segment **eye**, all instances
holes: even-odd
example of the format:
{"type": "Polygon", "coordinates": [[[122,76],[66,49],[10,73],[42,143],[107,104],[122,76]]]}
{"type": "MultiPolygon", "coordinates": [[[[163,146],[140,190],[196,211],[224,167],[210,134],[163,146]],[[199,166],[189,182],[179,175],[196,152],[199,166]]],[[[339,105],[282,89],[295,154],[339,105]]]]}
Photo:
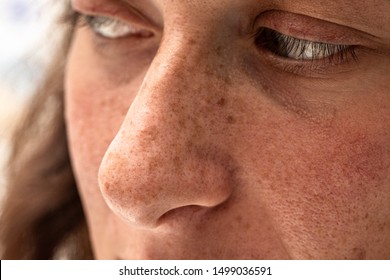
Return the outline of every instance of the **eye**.
{"type": "Polygon", "coordinates": [[[267,28],[262,28],[255,35],[256,44],[261,47],[265,48],[276,55],[294,60],[319,60],[327,58],[332,62],[335,60],[340,62],[347,58],[349,53],[356,61],[356,56],[354,50],[354,46],[346,45],[341,45],[318,42],[311,41],[295,38],[278,32],[267,28]]]}
{"type": "Polygon", "coordinates": [[[85,16],[85,21],[94,32],[99,35],[105,38],[110,39],[117,39],[126,37],[131,36],[145,37],[149,37],[153,36],[153,33],[145,29],[140,28],[136,26],[121,20],[110,17],[102,16],[85,16]]]}

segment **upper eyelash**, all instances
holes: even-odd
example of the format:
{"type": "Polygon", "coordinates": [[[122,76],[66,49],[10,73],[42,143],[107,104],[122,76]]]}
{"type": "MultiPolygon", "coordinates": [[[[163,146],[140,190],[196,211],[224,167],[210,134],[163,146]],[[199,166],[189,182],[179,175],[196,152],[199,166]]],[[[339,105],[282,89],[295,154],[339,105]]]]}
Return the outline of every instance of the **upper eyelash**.
{"type": "Polygon", "coordinates": [[[116,21],[115,19],[108,17],[97,17],[95,16],[85,15],[84,18],[87,24],[91,26],[98,27],[105,24],[110,23],[115,23],[116,21]]]}
{"type": "Polygon", "coordinates": [[[257,45],[264,47],[271,51],[275,54],[283,57],[287,57],[287,53],[300,51],[299,52],[301,56],[305,53],[308,47],[313,48],[313,56],[311,60],[319,60],[327,58],[329,62],[335,64],[345,62],[350,56],[355,61],[357,61],[357,57],[355,51],[355,46],[347,45],[341,45],[318,42],[311,41],[295,38],[278,32],[268,28],[261,28],[253,36],[257,45]]]}
{"type": "Polygon", "coordinates": [[[125,21],[108,16],[97,16],[84,14],[80,14],[78,25],[81,26],[86,26],[96,34],[100,37],[107,39],[120,39],[125,37],[129,37],[148,38],[153,37],[153,32],[139,27],[134,25],[128,24],[125,21]]]}

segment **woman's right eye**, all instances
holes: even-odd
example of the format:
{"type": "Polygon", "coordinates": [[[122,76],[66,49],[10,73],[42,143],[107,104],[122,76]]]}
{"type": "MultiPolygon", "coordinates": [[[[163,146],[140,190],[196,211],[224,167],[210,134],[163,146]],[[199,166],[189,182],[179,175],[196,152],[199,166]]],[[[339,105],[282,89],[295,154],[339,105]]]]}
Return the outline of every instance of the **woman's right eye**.
{"type": "Polygon", "coordinates": [[[111,17],[103,16],[95,16],[85,15],[84,17],[85,21],[92,30],[98,35],[105,38],[110,39],[118,39],[126,37],[134,36],[139,37],[149,37],[153,36],[153,33],[145,29],[140,28],[137,26],[119,19],[111,17]]]}

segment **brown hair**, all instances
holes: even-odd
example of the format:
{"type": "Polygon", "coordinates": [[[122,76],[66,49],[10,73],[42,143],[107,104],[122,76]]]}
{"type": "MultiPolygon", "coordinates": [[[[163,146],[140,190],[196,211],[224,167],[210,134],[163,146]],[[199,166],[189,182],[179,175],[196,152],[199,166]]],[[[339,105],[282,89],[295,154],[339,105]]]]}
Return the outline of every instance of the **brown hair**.
{"type": "Polygon", "coordinates": [[[64,13],[68,23],[65,33],[59,47],[58,53],[48,70],[45,80],[34,95],[23,122],[13,136],[13,145],[8,170],[9,174],[6,194],[0,219],[0,247],[2,251],[2,259],[48,259],[59,258],[88,259],[92,258],[87,229],[82,207],[71,167],[67,144],[66,130],[64,118],[64,88],[63,84],[65,63],[75,25],[77,21],[76,16],[70,10],[68,3],[64,13]]]}

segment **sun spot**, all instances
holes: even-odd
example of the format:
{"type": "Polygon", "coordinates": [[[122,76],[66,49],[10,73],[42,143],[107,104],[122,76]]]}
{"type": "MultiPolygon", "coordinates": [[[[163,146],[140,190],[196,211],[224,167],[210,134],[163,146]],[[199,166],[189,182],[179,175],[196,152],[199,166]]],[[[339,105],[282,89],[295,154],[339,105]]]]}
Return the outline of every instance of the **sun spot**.
{"type": "Polygon", "coordinates": [[[215,51],[217,55],[221,55],[222,49],[222,47],[221,46],[217,46],[215,49],[215,51]]]}
{"type": "Polygon", "coordinates": [[[353,260],[354,259],[358,260],[362,260],[366,259],[366,250],[362,248],[353,248],[352,253],[353,260]]]}
{"type": "Polygon", "coordinates": [[[227,122],[230,124],[234,124],[236,121],[234,117],[232,116],[228,116],[227,118],[227,122]]]}
{"type": "Polygon", "coordinates": [[[222,107],[226,105],[226,99],[222,97],[222,98],[219,99],[217,103],[218,106],[222,107]]]}
{"type": "Polygon", "coordinates": [[[251,228],[251,224],[249,222],[245,224],[244,227],[247,231],[248,230],[251,228]]]}

